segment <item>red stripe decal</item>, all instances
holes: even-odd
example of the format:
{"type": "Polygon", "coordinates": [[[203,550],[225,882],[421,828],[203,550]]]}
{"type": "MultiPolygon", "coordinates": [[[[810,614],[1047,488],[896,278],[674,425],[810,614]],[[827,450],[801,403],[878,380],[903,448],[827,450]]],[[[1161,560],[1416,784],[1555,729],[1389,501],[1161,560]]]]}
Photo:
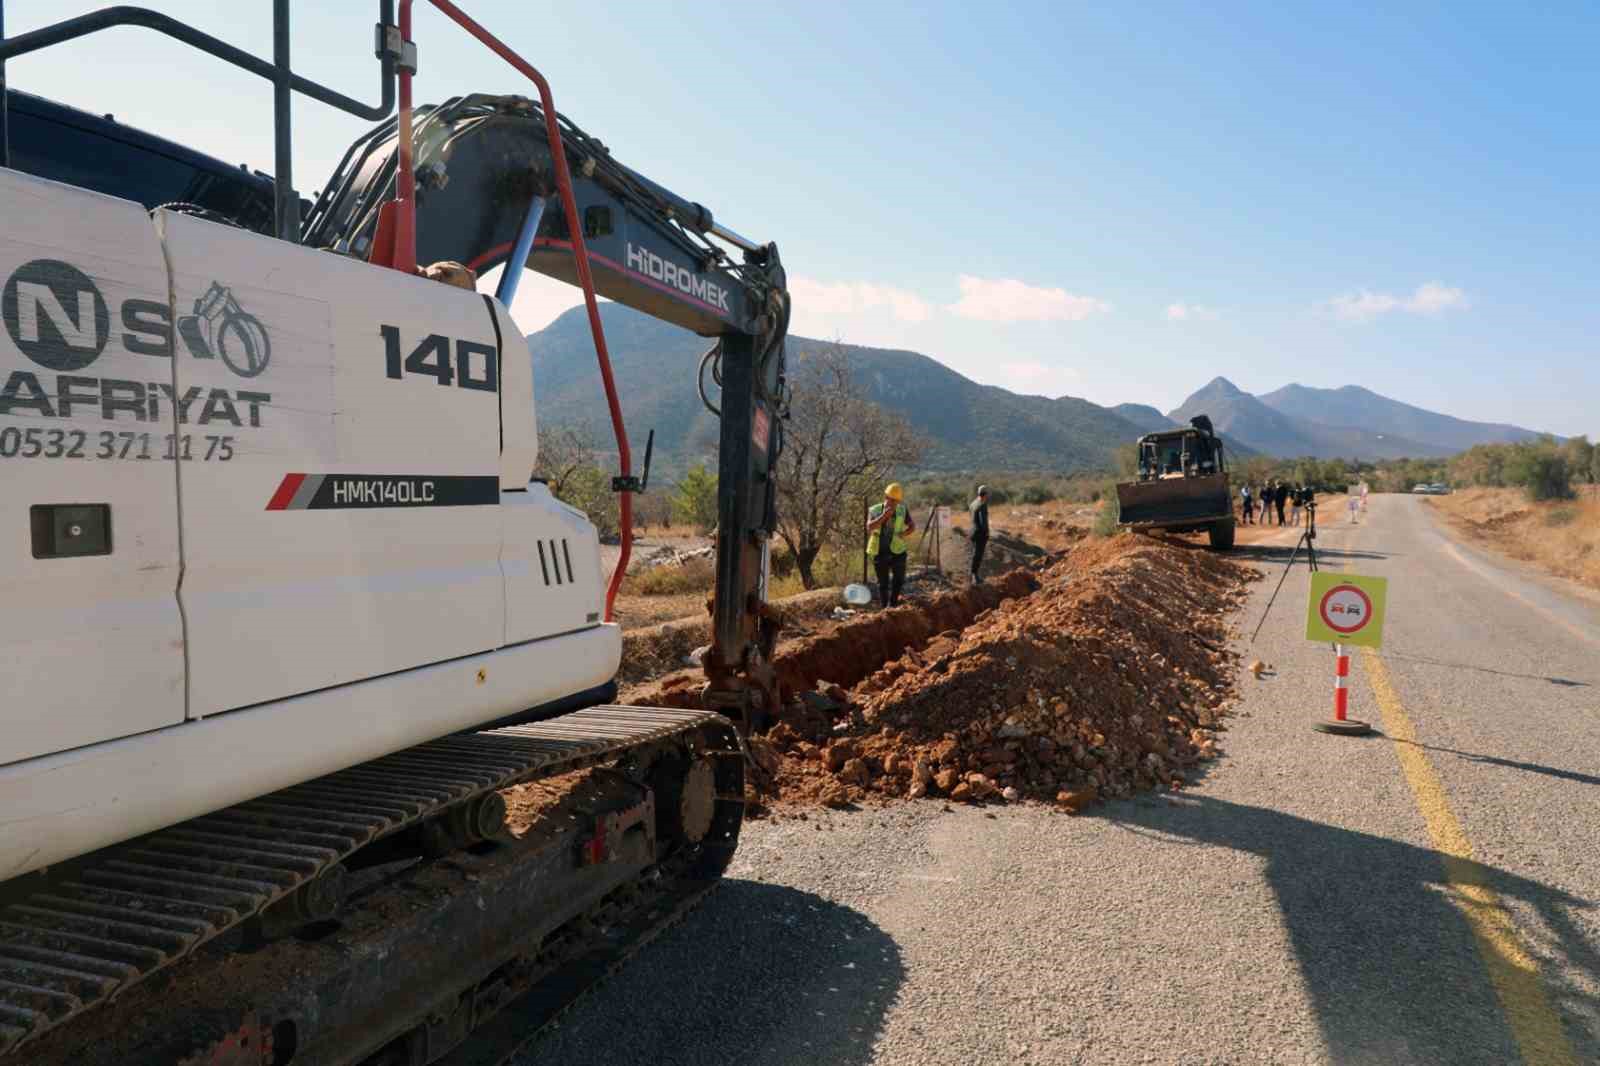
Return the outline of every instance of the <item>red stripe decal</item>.
{"type": "Polygon", "coordinates": [[[281,510],[286,508],[304,481],[307,475],[303,473],[291,473],[285,475],[282,481],[267,505],[266,510],[270,511],[281,510]]]}

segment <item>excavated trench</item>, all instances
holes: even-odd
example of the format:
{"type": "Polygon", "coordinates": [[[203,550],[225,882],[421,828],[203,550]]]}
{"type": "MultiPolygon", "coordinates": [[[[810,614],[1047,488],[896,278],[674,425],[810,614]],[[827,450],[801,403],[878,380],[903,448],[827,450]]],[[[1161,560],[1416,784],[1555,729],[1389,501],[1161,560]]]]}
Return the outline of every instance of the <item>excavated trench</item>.
{"type": "MultiPolygon", "coordinates": [[[[953,635],[1004,601],[1029,596],[1041,586],[1036,572],[1017,568],[981,586],[945,591],[919,602],[848,619],[821,632],[784,641],[773,658],[785,704],[823,684],[846,690],[909,652],[915,652],[940,635],[953,635]]],[[[697,709],[705,676],[699,669],[686,669],[624,691],[621,701],[631,705],[697,709]]]]}
{"type": "MultiPolygon", "coordinates": [[[[786,698],[774,726],[749,744],[766,784],[747,797],[748,813],[935,797],[958,801],[1047,801],[1075,811],[1103,796],[1123,797],[1149,787],[1182,788],[1216,751],[1216,733],[1236,691],[1237,653],[1229,647],[1230,620],[1260,572],[1194,545],[1127,536],[1083,541],[1039,566],[1013,571],[992,585],[942,594],[924,603],[863,617],[785,644],[776,658],[786,698]]],[[[684,672],[628,694],[641,703],[692,706],[701,682],[697,672],[684,672]]]]}
{"type": "MultiPolygon", "coordinates": [[[[863,616],[784,642],[775,657],[784,699],[772,729],[749,743],[765,784],[747,796],[747,814],[935,797],[959,801],[1045,800],[1075,811],[1103,796],[1123,797],[1145,788],[1184,788],[1199,765],[1216,755],[1216,732],[1236,692],[1237,653],[1229,647],[1230,620],[1260,572],[1194,545],[1128,536],[1080,541],[1065,553],[1009,573],[985,586],[942,593],[916,604],[863,616]]],[[[627,703],[694,708],[703,680],[699,671],[683,671],[625,693],[627,703]]]]}

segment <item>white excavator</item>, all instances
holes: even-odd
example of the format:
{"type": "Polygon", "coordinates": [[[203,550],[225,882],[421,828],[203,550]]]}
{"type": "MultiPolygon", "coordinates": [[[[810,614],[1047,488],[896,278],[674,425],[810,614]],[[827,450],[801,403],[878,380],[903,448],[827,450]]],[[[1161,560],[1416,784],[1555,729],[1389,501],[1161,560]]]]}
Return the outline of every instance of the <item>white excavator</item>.
{"type": "Polygon", "coordinates": [[[0,0],[0,897],[0,1062],[447,1062],[502,1007],[550,988],[595,951],[618,952],[595,928],[648,930],[720,875],[737,842],[746,759],[741,732],[774,708],[770,655],[780,619],[765,604],[766,547],[772,527],[789,299],[776,247],[743,239],[701,206],[642,178],[557,112],[545,79],[501,41],[445,0],[431,4],[533,82],[531,97],[474,95],[413,107],[412,0],[382,0],[375,35],[382,101],[366,105],[294,74],[289,57],[289,2],[276,0],[271,62],[151,10],[117,6],[5,38],[0,0]],[[719,549],[704,711],[613,707],[622,636],[610,608],[628,559],[629,493],[639,490],[595,300],[603,295],[716,340],[699,369],[720,384],[719,549]],[[271,177],[226,165],[197,151],[3,86],[6,62],[118,25],[160,32],[264,78],[274,91],[278,159],[271,177]],[[622,562],[607,578],[594,526],[535,479],[537,363],[507,308],[524,267],[577,284],[586,302],[621,464],[622,562]],[[115,1039],[82,1028],[140,993],[151,974],[292,950],[308,928],[338,929],[359,873],[382,862],[420,869],[449,855],[484,864],[470,901],[446,893],[427,914],[350,931],[337,963],[294,989],[229,987],[229,1022],[204,1030],[155,997],[115,1039]],[[560,839],[516,847],[502,834],[504,788],[598,766],[613,785],[560,839]],[[299,93],[372,122],[313,200],[294,192],[290,98],[299,93]],[[475,274],[504,264],[496,295],[474,291],[475,274]],[[484,904],[486,880],[506,885],[498,903],[484,904]]]}

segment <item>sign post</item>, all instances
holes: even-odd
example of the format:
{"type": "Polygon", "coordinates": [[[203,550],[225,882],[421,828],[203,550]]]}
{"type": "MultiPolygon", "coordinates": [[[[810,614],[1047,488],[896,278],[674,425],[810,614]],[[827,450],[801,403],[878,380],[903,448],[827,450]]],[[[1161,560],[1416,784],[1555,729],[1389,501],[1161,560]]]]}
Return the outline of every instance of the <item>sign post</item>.
{"type": "Polygon", "coordinates": [[[1347,717],[1349,661],[1346,645],[1381,647],[1386,599],[1387,579],[1321,571],[1313,574],[1308,602],[1306,639],[1334,644],[1336,659],[1333,718],[1314,725],[1320,731],[1342,735],[1362,735],[1371,732],[1370,723],[1347,717]]]}

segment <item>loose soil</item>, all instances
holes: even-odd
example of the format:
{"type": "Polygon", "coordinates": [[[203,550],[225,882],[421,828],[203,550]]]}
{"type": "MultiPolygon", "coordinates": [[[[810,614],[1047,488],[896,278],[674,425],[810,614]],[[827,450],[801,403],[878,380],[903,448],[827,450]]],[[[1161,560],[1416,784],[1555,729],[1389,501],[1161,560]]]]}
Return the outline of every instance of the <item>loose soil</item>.
{"type": "MultiPolygon", "coordinates": [[[[848,620],[819,626],[815,634],[797,635],[781,643],[773,659],[784,701],[794,700],[821,683],[842,690],[939,633],[956,631],[1006,599],[1028,594],[1038,587],[1038,578],[1029,570],[1016,570],[983,585],[945,591],[892,609],[860,612],[848,620]]],[[[678,670],[657,681],[625,690],[621,701],[632,705],[691,708],[698,707],[704,675],[698,668],[678,670]]]]}
{"type": "Polygon", "coordinates": [[[835,806],[927,796],[969,801],[1039,799],[1077,810],[1101,796],[1126,796],[1137,788],[1182,787],[1189,771],[1215,754],[1215,733],[1232,694],[1238,658],[1226,648],[1228,616],[1260,572],[1213,553],[1168,540],[1126,535],[1084,541],[1040,572],[1015,571],[992,604],[974,613],[969,626],[905,625],[905,650],[857,680],[827,681],[856,674],[873,651],[851,636],[807,650],[809,671],[788,678],[799,695],[767,737],[753,740],[755,757],[773,781],[764,794],[750,797],[781,813],[819,804],[835,806]],[[819,691],[807,693],[800,687],[806,676],[824,679],[819,691]]]}

